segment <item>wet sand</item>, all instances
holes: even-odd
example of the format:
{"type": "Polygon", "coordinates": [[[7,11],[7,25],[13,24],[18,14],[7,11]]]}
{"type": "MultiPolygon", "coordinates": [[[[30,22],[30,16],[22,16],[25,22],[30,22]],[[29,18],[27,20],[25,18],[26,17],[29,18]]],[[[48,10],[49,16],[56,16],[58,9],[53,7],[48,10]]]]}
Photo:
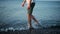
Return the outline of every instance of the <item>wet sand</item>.
{"type": "Polygon", "coordinates": [[[44,28],[46,29],[42,28],[41,29],[37,29],[27,30],[18,30],[12,31],[14,30],[8,30],[7,32],[5,31],[1,31],[0,34],[60,34],[60,29],[52,28],[44,28]]]}

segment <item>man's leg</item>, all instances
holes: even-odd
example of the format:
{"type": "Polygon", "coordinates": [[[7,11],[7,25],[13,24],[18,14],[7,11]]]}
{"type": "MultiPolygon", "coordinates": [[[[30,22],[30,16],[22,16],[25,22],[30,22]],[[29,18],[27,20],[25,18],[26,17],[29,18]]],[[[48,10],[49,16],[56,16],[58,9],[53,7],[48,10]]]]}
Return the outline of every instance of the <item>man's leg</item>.
{"type": "Polygon", "coordinates": [[[29,21],[28,25],[31,29],[32,26],[31,21],[31,17],[33,10],[35,4],[32,4],[31,2],[30,9],[26,9],[28,10],[28,23],[29,21]]]}
{"type": "Polygon", "coordinates": [[[31,20],[31,16],[32,15],[28,14],[28,27],[31,28],[32,27],[31,20]]]}
{"type": "Polygon", "coordinates": [[[32,14],[31,17],[36,23],[37,25],[38,23],[38,22],[34,16],[32,14]]]}

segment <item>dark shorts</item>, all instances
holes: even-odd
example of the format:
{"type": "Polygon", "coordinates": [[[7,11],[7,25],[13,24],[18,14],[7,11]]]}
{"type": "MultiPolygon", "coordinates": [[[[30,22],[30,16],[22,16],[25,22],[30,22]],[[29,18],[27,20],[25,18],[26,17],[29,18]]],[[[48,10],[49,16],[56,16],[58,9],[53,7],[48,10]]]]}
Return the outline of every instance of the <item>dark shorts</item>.
{"type": "Polygon", "coordinates": [[[30,9],[28,10],[28,14],[32,14],[34,6],[35,6],[35,3],[31,3],[30,9]]]}

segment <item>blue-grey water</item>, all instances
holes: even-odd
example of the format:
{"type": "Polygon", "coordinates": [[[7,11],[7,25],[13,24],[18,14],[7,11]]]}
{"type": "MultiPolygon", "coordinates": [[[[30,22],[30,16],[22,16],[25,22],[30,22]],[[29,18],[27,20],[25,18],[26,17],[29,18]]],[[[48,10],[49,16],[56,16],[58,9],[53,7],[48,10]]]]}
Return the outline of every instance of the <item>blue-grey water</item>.
{"type": "MultiPolygon", "coordinates": [[[[22,1],[0,1],[0,29],[2,30],[7,29],[5,30],[9,29],[13,29],[14,28],[18,30],[21,29],[19,30],[24,29],[28,28],[27,27],[28,20],[27,19],[27,9],[26,8],[27,4],[25,4],[25,7],[22,7],[21,5],[22,1]]],[[[60,1],[36,1],[36,4],[33,11],[33,14],[35,17],[43,27],[53,26],[60,25],[60,1]]],[[[33,24],[35,24],[33,22],[35,21],[32,21],[33,24]]],[[[33,25],[33,26],[34,26],[35,25],[33,25]]],[[[35,28],[36,28],[36,27],[35,26],[35,28]]]]}

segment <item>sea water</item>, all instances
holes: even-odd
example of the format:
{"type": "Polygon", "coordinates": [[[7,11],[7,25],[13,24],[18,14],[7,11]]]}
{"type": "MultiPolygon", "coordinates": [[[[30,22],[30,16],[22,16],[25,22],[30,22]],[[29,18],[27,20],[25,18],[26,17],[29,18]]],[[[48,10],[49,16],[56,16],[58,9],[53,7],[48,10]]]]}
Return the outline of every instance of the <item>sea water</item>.
{"type": "MultiPolygon", "coordinates": [[[[19,1],[0,1],[0,29],[4,30],[3,29],[6,29],[6,30],[10,28],[10,29],[16,28],[17,30],[21,28],[22,29],[26,28],[28,22],[28,20],[27,20],[27,4],[25,4],[25,7],[23,7],[21,6],[22,1],[19,0],[19,1]],[[6,29],[6,28],[8,28],[6,29]]],[[[43,26],[46,27],[46,26],[51,26],[53,25],[56,26],[56,25],[60,25],[60,1],[36,1],[36,3],[32,14],[35,16],[36,19],[39,21],[39,23],[43,26]]],[[[34,22],[34,21],[32,23],[34,22]]],[[[34,26],[34,25],[33,25],[34,26]]]]}

